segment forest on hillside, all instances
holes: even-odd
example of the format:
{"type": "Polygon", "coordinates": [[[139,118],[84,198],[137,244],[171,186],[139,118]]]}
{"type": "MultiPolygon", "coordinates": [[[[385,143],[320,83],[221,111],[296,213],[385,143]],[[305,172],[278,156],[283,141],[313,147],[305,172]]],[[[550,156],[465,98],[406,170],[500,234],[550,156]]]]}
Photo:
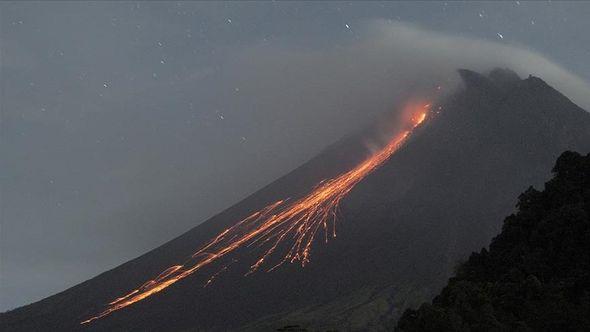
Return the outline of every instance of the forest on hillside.
{"type": "Polygon", "coordinates": [[[448,284],[432,302],[423,304],[416,310],[407,310],[398,322],[396,331],[403,332],[426,331],[590,331],[590,154],[584,156],[574,152],[566,151],[559,157],[553,170],[554,177],[546,183],[543,192],[531,187],[520,196],[518,202],[518,212],[506,218],[501,233],[493,239],[489,247],[471,255],[467,261],[460,265],[448,284]]]}

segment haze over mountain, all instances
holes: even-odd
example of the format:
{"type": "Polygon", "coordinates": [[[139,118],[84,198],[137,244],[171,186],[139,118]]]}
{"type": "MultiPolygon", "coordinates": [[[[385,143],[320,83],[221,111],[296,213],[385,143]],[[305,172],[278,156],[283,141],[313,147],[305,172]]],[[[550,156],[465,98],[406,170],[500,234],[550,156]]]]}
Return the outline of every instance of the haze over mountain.
{"type": "Polygon", "coordinates": [[[339,236],[325,244],[321,238],[313,245],[311,262],[303,268],[297,264],[286,264],[268,273],[261,271],[245,276],[254,259],[248,251],[239,251],[227,261],[232,266],[218,275],[211,285],[203,286],[223,265],[212,266],[187,277],[153,296],[82,326],[80,322],[104,310],[106,304],[158,275],[169,266],[181,263],[209,240],[248,215],[281,198],[296,197],[307,192],[323,179],[332,177],[358,164],[365,156],[366,132],[342,140],[300,167],[183,235],[146,254],[81,284],[39,302],[0,315],[0,328],[4,331],[37,330],[211,330],[276,328],[292,322],[315,328],[335,328],[354,330],[391,328],[404,309],[430,299],[443,286],[457,262],[471,252],[483,246],[499,231],[501,218],[513,210],[515,197],[530,185],[541,184],[548,175],[554,160],[564,150],[590,151],[590,115],[537,77],[520,78],[510,70],[495,69],[486,76],[467,70],[459,70],[465,86],[460,91],[431,105],[427,120],[389,160],[362,181],[343,199],[337,224],[339,236]]]}

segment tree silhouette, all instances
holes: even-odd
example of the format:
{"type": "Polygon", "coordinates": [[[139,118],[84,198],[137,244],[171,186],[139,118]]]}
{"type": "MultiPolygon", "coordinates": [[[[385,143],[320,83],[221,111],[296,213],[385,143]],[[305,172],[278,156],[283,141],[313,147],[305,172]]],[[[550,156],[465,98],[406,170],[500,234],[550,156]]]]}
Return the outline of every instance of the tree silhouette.
{"type": "Polygon", "coordinates": [[[418,310],[407,310],[399,321],[396,330],[402,332],[425,331],[590,331],[590,155],[584,156],[574,152],[566,151],[559,157],[553,170],[554,176],[546,185],[543,192],[530,188],[519,196],[518,212],[505,219],[502,231],[491,243],[489,250],[484,249],[471,255],[468,261],[458,267],[456,274],[431,304],[422,304],[418,310]]]}

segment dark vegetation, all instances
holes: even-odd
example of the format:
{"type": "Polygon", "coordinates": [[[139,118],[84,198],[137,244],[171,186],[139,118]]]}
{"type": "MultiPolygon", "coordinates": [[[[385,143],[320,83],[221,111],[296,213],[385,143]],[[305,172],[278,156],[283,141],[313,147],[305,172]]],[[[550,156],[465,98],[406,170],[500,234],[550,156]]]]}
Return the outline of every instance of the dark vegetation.
{"type": "Polygon", "coordinates": [[[544,191],[540,192],[531,187],[519,197],[518,212],[506,218],[501,232],[491,243],[489,248],[472,254],[468,261],[459,266],[455,276],[431,304],[422,304],[418,310],[407,310],[398,323],[396,331],[590,331],[590,154],[583,156],[577,153],[567,151],[559,157],[553,170],[554,178],[546,183],[544,191]]]}

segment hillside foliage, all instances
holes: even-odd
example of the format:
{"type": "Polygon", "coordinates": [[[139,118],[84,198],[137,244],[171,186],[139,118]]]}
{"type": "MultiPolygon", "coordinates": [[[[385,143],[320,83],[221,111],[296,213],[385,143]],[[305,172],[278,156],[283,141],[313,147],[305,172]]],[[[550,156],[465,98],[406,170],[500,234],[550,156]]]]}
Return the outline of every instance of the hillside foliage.
{"type": "Polygon", "coordinates": [[[590,331],[590,154],[585,156],[567,151],[559,157],[553,170],[554,176],[545,186],[544,191],[538,191],[531,187],[518,197],[518,212],[506,218],[501,233],[493,239],[489,247],[471,255],[467,261],[458,267],[455,275],[431,304],[423,304],[416,310],[407,310],[398,322],[396,331],[403,332],[426,331],[590,331]]]}

